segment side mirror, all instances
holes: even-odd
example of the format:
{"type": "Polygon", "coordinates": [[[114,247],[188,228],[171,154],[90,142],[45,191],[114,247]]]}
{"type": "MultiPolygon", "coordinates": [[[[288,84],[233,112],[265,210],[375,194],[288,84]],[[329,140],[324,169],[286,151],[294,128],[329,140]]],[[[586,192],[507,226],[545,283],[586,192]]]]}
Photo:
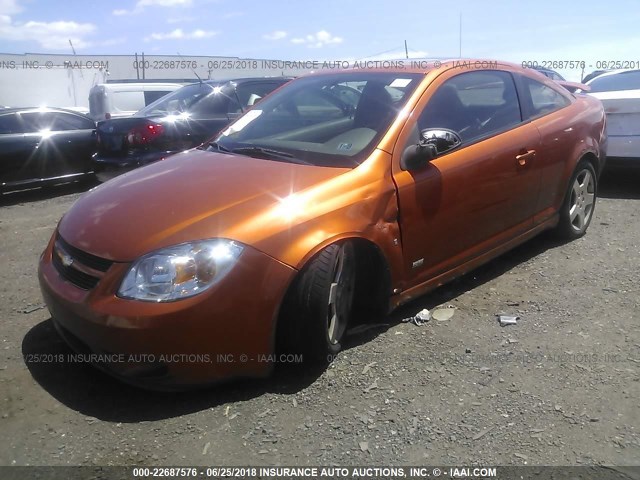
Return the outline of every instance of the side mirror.
{"type": "Polygon", "coordinates": [[[405,149],[401,157],[400,164],[402,169],[407,171],[416,170],[424,166],[432,159],[436,157],[437,153],[434,146],[421,142],[415,145],[411,145],[405,149]]]}
{"type": "Polygon", "coordinates": [[[403,170],[415,170],[425,165],[426,163],[440,155],[457,148],[462,142],[460,136],[453,130],[441,128],[442,129],[426,129],[421,132],[422,138],[418,144],[407,147],[402,155],[400,163],[403,170]]]}
{"type": "Polygon", "coordinates": [[[433,129],[428,129],[421,131],[421,135],[422,139],[421,143],[425,143],[434,146],[438,156],[458,147],[462,142],[460,136],[453,130],[442,128],[435,128],[433,129]]]}

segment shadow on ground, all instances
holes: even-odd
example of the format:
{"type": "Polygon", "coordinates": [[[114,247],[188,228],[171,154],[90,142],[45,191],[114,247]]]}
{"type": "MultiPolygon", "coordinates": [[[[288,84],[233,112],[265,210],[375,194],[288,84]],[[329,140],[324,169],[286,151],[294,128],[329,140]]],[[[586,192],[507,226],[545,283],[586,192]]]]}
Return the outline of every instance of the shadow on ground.
{"type": "MultiPolygon", "coordinates": [[[[267,379],[240,380],[195,391],[169,393],[148,391],[127,385],[105,374],[85,363],[63,361],[47,363],[27,361],[26,365],[35,380],[56,399],[70,408],[90,416],[113,422],[135,422],[177,417],[227,403],[243,401],[269,393],[294,394],[304,389],[317,380],[327,367],[291,366],[281,366],[275,370],[274,375],[267,379]]],[[[344,349],[350,349],[370,341],[423,308],[431,308],[452,300],[465,292],[475,288],[549,249],[560,244],[549,235],[542,235],[467,275],[405,305],[376,323],[358,326],[351,330],[345,342],[344,349]]],[[[34,327],[24,337],[22,345],[23,358],[54,357],[59,355],[66,360],[72,352],[58,335],[50,318],[34,327]]]]}
{"type": "MultiPolygon", "coordinates": [[[[627,165],[623,166],[607,165],[600,179],[599,190],[599,196],[603,198],[632,199],[640,199],[640,160],[636,167],[627,165]]],[[[596,208],[596,217],[597,215],[597,206],[596,208]]]]}
{"type": "MultiPolygon", "coordinates": [[[[326,367],[279,367],[269,379],[253,380],[241,380],[201,390],[176,393],[165,393],[145,391],[122,383],[86,364],[63,362],[43,363],[26,363],[34,379],[49,393],[63,404],[86,415],[114,422],[136,422],[176,417],[224,404],[248,400],[269,393],[293,394],[304,389],[317,380],[326,367]]],[[[542,234],[474,271],[407,304],[375,323],[355,326],[349,333],[344,346],[346,350],[365,344],[424,308],[432,309],[439,305],[448,303],[466,292],[474,289],[548,250],[561,245],[551,234],[542,234]]],[[[22,344],[23,358],[40,354],[67,356],[71,351],[57,334],[51,320],[47,320],[32,328],[25,337],[22,344]]],[[[640,199],[640,169],[612,168],[605,171],[600,183],[600,194],[603,198],[640,199]]],[[[73,184],[49,190],[21,193],[14,203],[40,200],[52,196],[85,190],[87,185],[73,184]]]]}
{"type": "Polygon", "coordinates": [[[24,337],[22,345],[23,358],[63,358],[61,362],[25,362],[33,378],[51,395],[66,406],[83,414],[107,421],[127,423],[177,417],[228,403],[243,401],[268,393],[294,394],[313,383],[323,372],[324,368],[277,368],[272,376],[266,379],[243,379],[197,390],[178,392],[160,392],[144,390],[121,382],[98,370],[87,363],[66,361],[73,352],[58,334],[51,319],[34,326],[24,337]]]}

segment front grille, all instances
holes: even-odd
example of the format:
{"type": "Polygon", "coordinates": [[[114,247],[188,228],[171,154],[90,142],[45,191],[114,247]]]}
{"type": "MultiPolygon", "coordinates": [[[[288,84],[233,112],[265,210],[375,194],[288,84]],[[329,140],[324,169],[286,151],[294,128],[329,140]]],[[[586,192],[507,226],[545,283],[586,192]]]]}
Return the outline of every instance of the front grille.
{"type": "Polygon", "coordinates": [[[69,244],[58,234],[56,238],[56,242],[60,243],[64,250],[76,260],[86,266],[98,271],[105,272],[109,269],[113,262],[109,260],[87,253],[69,244]]]}
{"type": "Polygon", "coordinates": [[[78,287],[85,290],[90,290],[96,286],[100,280],[101,275],[92,275],[82,270],[82,266],[86,267],[97,272],[106,272],[113,262],[82,251],[70,245],[58,235],[56,239],[52,256],[52,263],[61,276],[66,280],[78,287]],[[80,263],[80,269],[76,268],[80,263]]]}

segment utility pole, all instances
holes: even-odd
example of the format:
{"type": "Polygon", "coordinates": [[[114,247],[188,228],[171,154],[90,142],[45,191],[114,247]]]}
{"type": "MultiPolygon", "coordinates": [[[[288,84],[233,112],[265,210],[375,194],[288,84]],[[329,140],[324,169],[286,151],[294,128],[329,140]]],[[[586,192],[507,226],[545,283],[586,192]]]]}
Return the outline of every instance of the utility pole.
{"type": "Polygon", "coordinates": [[[460,11],[459,18],[459,58],[462,58],[462,14],[460,11]]]}
{"type": "Polygon", "coordinates": [[[407,41],[405,40],[404,39],[405,53],[406,59],[408,59],[409,58],[408,53],[407,41]]]}

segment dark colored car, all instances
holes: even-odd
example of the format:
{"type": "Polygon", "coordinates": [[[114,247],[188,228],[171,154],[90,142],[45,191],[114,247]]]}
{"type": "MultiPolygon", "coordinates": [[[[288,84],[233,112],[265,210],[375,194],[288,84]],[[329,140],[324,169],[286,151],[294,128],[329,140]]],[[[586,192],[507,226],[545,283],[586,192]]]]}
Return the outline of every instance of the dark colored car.
{"type": "Polygon", "coordinates": [[[95,169],[98,179],[103,181],[130,170],[162,159],[172,154],[198,146],[233,121],[262,98],[291,79],[287,77],[266,77],[262,78],[247,78],[224,81],[206,81],[185,86],[157,100],[130,117],[107,120],[98,123],[98,151],[94,158],[95,169]]]}
{"type": "Polygon", "coordinates": [[[546,68],[537,66],[531,67],[544,75],[549,78],[556,81],[565,81],[564,76],[563,78],[560,74],[553,70],[546,68]]]}
{"type": "Polygon", "coordinates": [[[92,173],[91,155],[96,151],[95,123],[85,115],[69,110],[54,108],[12,108],[0,110],[0,193],[27,188],[47,183],[53,183],[75,179],[92,173]]]}

